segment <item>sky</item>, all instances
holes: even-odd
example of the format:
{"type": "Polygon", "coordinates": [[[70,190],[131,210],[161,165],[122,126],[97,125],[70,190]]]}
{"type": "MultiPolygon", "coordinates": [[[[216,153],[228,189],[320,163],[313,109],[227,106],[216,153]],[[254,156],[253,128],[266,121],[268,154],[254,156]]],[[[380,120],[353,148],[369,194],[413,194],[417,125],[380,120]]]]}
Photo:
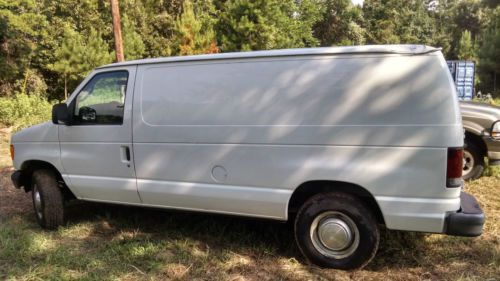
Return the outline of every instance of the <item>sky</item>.
{"type": "Polygon", "coordinates": [[[362,5],[362,4],[364,0],[351,0],[353,4],[355,4],[362,5]]]}

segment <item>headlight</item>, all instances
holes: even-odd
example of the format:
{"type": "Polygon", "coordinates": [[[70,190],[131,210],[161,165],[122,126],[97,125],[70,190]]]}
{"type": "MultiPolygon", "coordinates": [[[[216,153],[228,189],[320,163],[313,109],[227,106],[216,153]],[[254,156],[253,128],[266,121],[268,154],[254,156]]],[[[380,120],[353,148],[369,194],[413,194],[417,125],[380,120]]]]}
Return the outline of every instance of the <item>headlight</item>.
{"type": "Polygon", "coordinates": [[[494,123],[493,124],[491,128],[491,134],[490,132],[491,137],[497,140],[500,140],[500,120],[499,120],[494,123]]]}

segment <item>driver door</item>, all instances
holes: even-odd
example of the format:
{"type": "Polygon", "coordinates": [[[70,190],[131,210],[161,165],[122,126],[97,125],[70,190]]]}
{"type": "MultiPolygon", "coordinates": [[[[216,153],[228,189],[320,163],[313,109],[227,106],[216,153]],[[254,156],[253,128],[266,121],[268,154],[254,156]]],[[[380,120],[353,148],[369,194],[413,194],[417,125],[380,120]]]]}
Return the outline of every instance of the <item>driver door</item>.
{"type": "Polygon", "coordinates": [[[85,80],[75,91],[68,102],[68,106],[71,116],[71,125],[65,125],[59,126],[59,136],[61,151],[61,161],[72,188],[80,199],[111,202],[134,203],[141,203],[138,193],[133,160],[131,115],[132,111],[132,97],[136,66],[131,66],[112,70],[106,69],[96,71],[85,80]]]}

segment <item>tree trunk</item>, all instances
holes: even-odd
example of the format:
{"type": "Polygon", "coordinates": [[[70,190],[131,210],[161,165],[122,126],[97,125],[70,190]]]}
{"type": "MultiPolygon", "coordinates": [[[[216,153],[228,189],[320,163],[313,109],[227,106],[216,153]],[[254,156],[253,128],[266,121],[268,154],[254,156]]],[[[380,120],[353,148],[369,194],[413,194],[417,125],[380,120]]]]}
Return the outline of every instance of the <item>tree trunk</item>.
{"type": "Polygon", "coordinates": [[[496,93],[496,83],[497,73],[495,70],[494,74],[493,93],[496,93]]]}
{"type": "Polygon", "coordinates": [[[120,16],[119,9],[118,0],[110,0],[112,17],[113,27],[114,36],[115,42],[115,46],[116,62],[120,62],[124,61],[124,54],[123,47],[121,30],[120,21],[120,16]]]}
{"type": "Polygon", "coordinates": [[[67,99],[67,77],[65,74],[64,79],[64,97],[66,101],[67,99]]]}

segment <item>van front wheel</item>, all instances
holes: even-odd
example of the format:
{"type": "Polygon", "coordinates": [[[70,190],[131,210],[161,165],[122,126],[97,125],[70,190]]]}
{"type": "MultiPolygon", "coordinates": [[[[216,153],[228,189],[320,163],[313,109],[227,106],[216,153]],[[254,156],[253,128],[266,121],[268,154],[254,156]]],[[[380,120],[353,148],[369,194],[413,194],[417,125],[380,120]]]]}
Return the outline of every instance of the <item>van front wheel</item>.
{"type": "Polygon", "coordinates": [[[353,196],[341,193],[323,193],[312,197],[303,204],[298,213],[295,222],[295,237],[299,248],[305,257],[311,262],[322,267],[341,269],[355,269],[364,267],[374,257],[378,247],[380,234],[377,221],[372,213],[360,200],[353,196]]]}
{"type": "Polygon", "coordinates": [[[55,229],[64,223],[64,198],[60,188],[59,187],[56,177],[53,171],[49,170],[37,170],[33,172],[32,181],[32,196],[34,209],[37,220],[42,228],[51,229],[55,229]]]}

